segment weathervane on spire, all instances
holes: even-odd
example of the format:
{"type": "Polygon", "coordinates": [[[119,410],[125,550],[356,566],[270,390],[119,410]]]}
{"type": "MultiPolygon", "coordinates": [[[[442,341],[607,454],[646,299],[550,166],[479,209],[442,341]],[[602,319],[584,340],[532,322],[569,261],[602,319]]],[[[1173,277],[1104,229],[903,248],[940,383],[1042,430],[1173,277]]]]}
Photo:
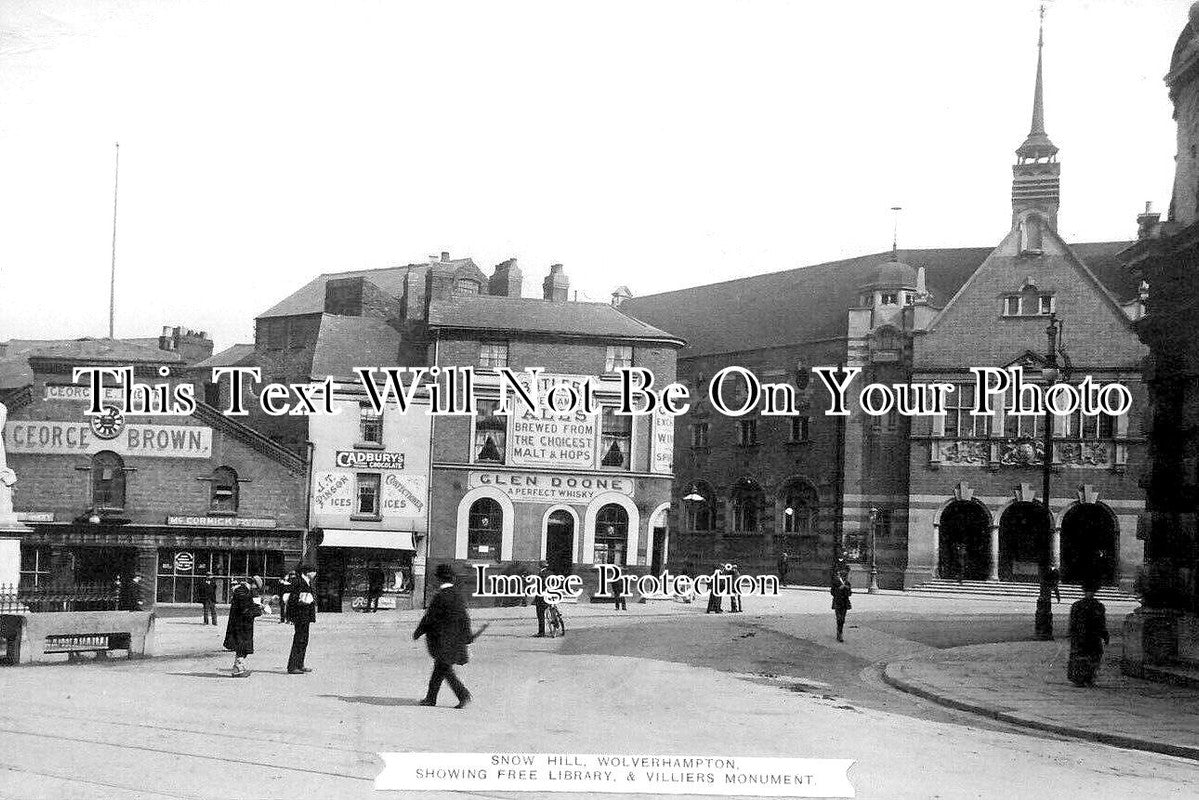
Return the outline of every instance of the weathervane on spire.
{"type": "Polygon", "coordinates": [[[898,261],[897,239],[899,214],[902,210],[902,207],[895,206],[891,208],[893,215],[893,260],[898,261]]]}

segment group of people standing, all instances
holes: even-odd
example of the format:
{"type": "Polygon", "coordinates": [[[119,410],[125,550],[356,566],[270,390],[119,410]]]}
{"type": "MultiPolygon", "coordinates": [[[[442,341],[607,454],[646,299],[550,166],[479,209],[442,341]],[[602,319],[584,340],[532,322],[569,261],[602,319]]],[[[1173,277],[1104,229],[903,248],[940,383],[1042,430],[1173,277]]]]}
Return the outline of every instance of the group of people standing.
{"type": "MultiPolygon", "coordinates": [[[[309,638],[309,628],[316,618],[316,604],[313,583],[317,570],[309,565],[301,564],[280,587],[280,622],[290,621],[295,628],[287,667],[288,674],[304,674],[312,671],[304,665],[309,638]]],[[[251,576],[235,584],[231,596],[224,647],[235,653],[231,677],[247,677],[250,673],[245,664],[246,657],[254,653],[254,621],[267,612],[263,598],[264,582],[262,576],[251,576]]],[[[205,607],[205,624],[208,624],[210,609],[212,624],[216,625],[215,584],[210,578],[205,585],[211,584],[211,589],[204,588],[201,599],[205,607]]]]}
{"type": "MultiPolygon", "coordinates": [[[[740,568],[736,563],[724,563],[719,571],[720,576],[726,577],[731,590],[729,596],[730,606],[729,613],[740,613],[742,609],[741,596],[737,586],[737,579],[741,577],[740,568]]],[[[723,613],[723,595],[717,592],[718,588],[714,580],[709,596],[707,608],[705,613],[723,613]]]]}

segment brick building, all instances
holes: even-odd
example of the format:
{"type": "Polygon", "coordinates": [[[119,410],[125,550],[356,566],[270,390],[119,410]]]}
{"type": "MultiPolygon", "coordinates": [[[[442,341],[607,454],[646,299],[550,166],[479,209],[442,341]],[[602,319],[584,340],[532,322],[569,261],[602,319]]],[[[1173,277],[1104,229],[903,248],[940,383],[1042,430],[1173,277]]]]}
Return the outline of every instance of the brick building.
{"type": "MultiPolygon", "coordinates": [[[[133,367],[137,382],[175,385],[186,380],[187,360],[210,356],[213,344],[203,335],[168,328],[155,347],[137,340],[88,340],[57,342],[9,342],[5,359],[9,376],[23,376],[7,383],[2,399],[10,411],[3,435],[9,463],[19,477],[13,493],[14,511],[29,530],[21,536],[21,582],[28,584],[109,583],[141,574],[149,603],[194,602],[196,583],[209,573],[217,577],[220,600],[225,600],[232,579],[253,574],[279,578],[285,561],[297,559],[302,545],[304,460],[202,402],[190,417],[144,412],[144,405],[100,425],[86,413],[91,389],[72,383],[72,369],[87,366],[133,367]]],[[[105,398],[105,405],[123,409],[124,399],[118,390],[105,398]]]]}
{"type": "Polygon", "coordinates": [[[1101,560],[1106,581],[1130,586],[1141,558],[1134,519],[1142,504],[1138,481],[1144,470],[1140,360],[1145,353],[1131,327],[1143,310],[1143,291],[1120,267],[1124,242],[1067,244],[1057,234],[1060,168],[1056,148],[1045,133],[1041,65],[1038,55],[1031,130],[1013,165],[1011,228],[996,248],[899,250],[624,301],[622,310],[688,340],[679,357],[679,377],[701,395],[719,369],[736,364],[750,369],[760,381],[790,384],[799,400],[793,415],[726,417],[701,404],[682,422],[676,442],[675,536],[671,563],[705,568],[730,559],[753,571],[771,570],[785,553],[793,579],[823,583],[836,553],[842,552],[863,572],[873,553],[883,587],[913,586],[939,576],[1034,581],[1043,561],[1060,565],[1070,580],[1084,565],[1101,560]],[[947,415],[930,419],[889,413],[872,417],[853,404],[849,416],[828,416],[830,395],[811,373],[812,366],[861,368],[854,384],[943,381],[961,385],[972,379],[970,367],[1024,365],[1032,381],[1041,381],[1047,346],[1046,324],[1054,314],[1061,322],[1064,380],[1120,381],[1135,394],[1132,412],[1113,419],[1092,416],[1056,420],[1051,463],[1049,517],[1042,499],[1044,418],[976,418],[958,408],[970,397],[959,387],[947,415]]]}
{"type": "MultiPolygon", "coordinates": [[[[664,563],[667,543],[665,511],[670,495],[671,420],[614,416],[608,409],[594,417],[563,415],[534,420],[496,413],[499,386],[496,366],[542,368],[545,382],[572,384],[594,377],[600,403],[612,405],[618,385],[613,369],[633,365],[651,369],[660,383],[672,382],[678,339],[629,317],[610,304],[569,302],[569,280],[561,265],[554,265],[544,280],[541,299],[522,297],[523,276],[515,260],[503,262],[488,276],[469,259],[452,259],[444,253],[424,264],[321,275],[259,317],[253,356],[230,354],[262,368],[264,380],[312,381],[335,376],[343,402],[360,407],[349,428],[322,438],[320,417],[277,418],[251,414],[250,422],[289,447],[312,441],[315,465],[336,459],[335,450],[369,452],[354,435],[367,421],[360,396],[351,399],[346,379],[353,367],[474,367],[481,404],[479,415],[426,417],[419,408],[401,415],[384,412],[384,419],[405,418],[385,451],[403,452],[408,464],[426,466],[427,516],[395,526],[382,519],[363,519],[370,509],[356,508],[349,517],[326,522],[317,555],[327,567],[335,563],[330,531],[355,531],[346,541],[364,542],[361,531],[376,527],[389,548],[411,548],[409,562],[418,597],[435,564],[453,561],[466,576],[472,563],[486,563],[495,569],[536,571],[538,561],[547,560],[560,572],[575,570],[591,579],[589,565],[601,560],[643,569],[664,563]]],[[[353,504],[374,496],[369,488],[388,478],[390,470],[355,469],[353,504]]],[[[313,502],[321,495],[324,469],[314,469],[313,502]]],[[[313,505],[314,520],[330,513],[313,505]]],[[[418,478],[411,468],[406,481],[418,478]]]]}

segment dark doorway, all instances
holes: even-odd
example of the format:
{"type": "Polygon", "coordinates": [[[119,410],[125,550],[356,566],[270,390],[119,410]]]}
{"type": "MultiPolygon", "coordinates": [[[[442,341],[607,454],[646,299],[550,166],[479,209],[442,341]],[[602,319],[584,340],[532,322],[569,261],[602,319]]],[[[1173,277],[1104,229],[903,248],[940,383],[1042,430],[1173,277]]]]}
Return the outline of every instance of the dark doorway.
{"type": "Polygon", "coordinates": [[[1009,507],[1001,517],[999,535],[1000,540],[999,577],[1003,580],[1039,582],[1043,563],[1047,563],[1049,554],[1050,519],[1044,506],[1035,502],[1017,502],[1009,507]]]}
{"type": "Polygon", "coordinates": [[[571,514],[563,510],[553,511],[547,521],[546,542],[546,562],[551,573],[561,575],[569,575],[573,568],[574,538],[574,520],[571,514]]]}
{"type": "Polygon", "coordinates": [[[956,578],[964,580],[987,580],[990,570],[990,542],[988,517],[985,510],[977,503],[965,501],[955,501],[948,506],[942,514],[939,529],[939,556],[940,576],[947,578],[956,578]]]}
{"type": "Polygon", "coordinates": [[[1081,583],[1088,578],[1096,578],[1104,585],[1114,584],[1116,579],[1117,549],[1117,526],[1113,515],[1107,507],[1097,504],[1079,504],[1070,509],[1063,518],[1061,530],[1061,571],[1062,581],[1068,583],[1081,583]]]}
{"type": "MultiPolygon", "coordinates": [[[[74,580],[76,584],[101,585],[109,586],[115,584],[118,576],[123,580],[129,580],[138,569],[137,551],[133,548],[107,547],[79,547],[74,550],[74,580]]],[[[152,579],[153,575],[142,575],[143,581],[147,586],[152,579]]]]}
{"type": "Polygon", "coordinates": [[[653,530],[653,539],[651,557],[651,574],[656,576],[661,574],[663,568],[665,547],[667,532],[666,527],[655,527],[653,530]]]}

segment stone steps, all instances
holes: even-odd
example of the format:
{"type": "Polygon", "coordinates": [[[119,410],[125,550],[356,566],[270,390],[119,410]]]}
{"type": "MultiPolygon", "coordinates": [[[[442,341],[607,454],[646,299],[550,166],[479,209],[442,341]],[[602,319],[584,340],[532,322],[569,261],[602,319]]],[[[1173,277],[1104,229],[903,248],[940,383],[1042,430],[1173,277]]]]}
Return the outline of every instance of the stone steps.
{"type": "MultiPolygon", "coordinates": [[[[960,583],[954,579],[941,579],[932,580],[906,590],[908,593],[970,596],[976,597],[1015,598],[1035,599],[1039,596],[1040,588],[1038,584],[1012,581],[964,581],[960,583]]],[[[1138,602],[1138,597],[1115,587],[1101,587],[1096,596],[1099,600],[1107,602],[1138,602]]],[[[1062,584],[1059,589],[1063,601],[1079,599],[1084,595],[1078,585],[1062,584]]]]}

